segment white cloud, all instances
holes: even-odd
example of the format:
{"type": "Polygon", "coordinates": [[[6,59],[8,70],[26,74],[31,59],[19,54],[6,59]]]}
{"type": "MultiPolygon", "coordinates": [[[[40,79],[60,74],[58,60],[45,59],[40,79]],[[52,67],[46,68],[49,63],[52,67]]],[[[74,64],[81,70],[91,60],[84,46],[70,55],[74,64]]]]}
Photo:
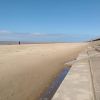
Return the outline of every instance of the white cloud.
{"type": "Polygon", "coordinates": [[[33,33],[27,33],[13,32],[5,30],[0,30],[0,40],[40,40],[38,39],[43,40],[48,39],[46,40],[51,39],[52,41],[52,39],[56,40],[54,39],[62,39],[63,41],[63,38],[69,39],[67,38],[72,38],[76,39],[80,37],[80,34],[74,34],[60,33],[37,33],[39,32],[35,33],[37,32],[33,33]]]}
{"type": "Polygon", "coordinates": [[[79,37],[79,34],[74,34],[76,35],[72,34],[62,33],[30,33],[30,35],[32,35],[34,37],[79,37]]]}
{"type": "Polygon", "coordinates": [[[0,34],[12,34],[12,32],[5,30],[0,30],[0,34]]]}

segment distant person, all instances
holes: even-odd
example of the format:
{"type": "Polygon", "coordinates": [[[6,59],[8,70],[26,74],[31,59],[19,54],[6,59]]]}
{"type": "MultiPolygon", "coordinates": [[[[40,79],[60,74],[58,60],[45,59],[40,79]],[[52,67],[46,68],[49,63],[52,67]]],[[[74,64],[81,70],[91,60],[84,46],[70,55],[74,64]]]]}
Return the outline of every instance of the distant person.
{"type": "Polygon", "coordinates": [[[20,46],[20,42],[19,40],[19,44],[20,46]]]}

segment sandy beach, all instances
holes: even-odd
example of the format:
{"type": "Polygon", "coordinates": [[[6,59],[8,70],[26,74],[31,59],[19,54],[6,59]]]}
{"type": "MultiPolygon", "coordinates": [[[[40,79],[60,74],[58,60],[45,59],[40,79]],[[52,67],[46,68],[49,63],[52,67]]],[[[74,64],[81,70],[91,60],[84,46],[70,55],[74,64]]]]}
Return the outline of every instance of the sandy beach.
{"type": "Polygon", "coordinates": [[[38,100],[40,96],[48,87],[60,71],[65,67],[64,64],[66,62],[77,57],[79,53],[87,47],[87,44],[85,43],[52,43],[50,44],[40,44],[14,45],[0,45],[0,100],[38,100]]]}

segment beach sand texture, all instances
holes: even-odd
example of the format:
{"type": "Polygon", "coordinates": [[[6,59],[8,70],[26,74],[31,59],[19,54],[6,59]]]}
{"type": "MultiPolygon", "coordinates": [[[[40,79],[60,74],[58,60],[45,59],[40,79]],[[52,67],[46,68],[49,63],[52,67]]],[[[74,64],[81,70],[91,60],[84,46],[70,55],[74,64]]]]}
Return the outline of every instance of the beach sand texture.
{"type": "Polygon", "coordinates": [[[0,48],[0,100],[38,100],[40,96],[48,87],[60,71],[65,67],[64,64],[66,62],[76,57],[80,51],[81,51],[86,48],[87,44],[85,43],[52,43],[50,44],[40,44],[14,45],[1,45],[0,48]]]}

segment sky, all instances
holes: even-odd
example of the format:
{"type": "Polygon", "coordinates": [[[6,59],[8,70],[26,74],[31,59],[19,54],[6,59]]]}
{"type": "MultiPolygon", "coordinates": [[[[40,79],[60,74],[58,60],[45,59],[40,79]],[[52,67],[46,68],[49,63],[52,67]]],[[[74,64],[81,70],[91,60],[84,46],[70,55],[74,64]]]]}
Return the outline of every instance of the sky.
{"type": "Polygon", "coordinates": [[[67,42],[80,41],[84,41],[95,38],[100,36],[100,0],[0,0],[0,41],[32,41],[53,42],[67,42]]]}

